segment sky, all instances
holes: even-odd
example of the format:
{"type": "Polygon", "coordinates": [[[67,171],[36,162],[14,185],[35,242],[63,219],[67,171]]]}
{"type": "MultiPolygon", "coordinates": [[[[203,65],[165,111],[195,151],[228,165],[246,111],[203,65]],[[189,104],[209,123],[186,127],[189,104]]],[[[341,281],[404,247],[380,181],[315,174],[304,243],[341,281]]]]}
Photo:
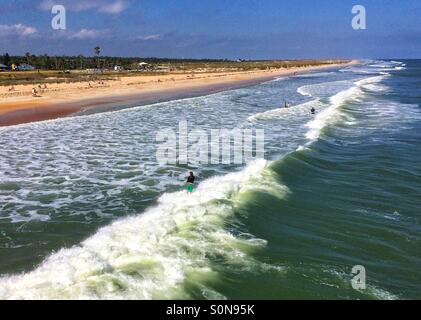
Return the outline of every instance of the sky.
{"type": "Polygon", "coordinates": [[[35,54],[92,56],[94,46],[100,46],[102,55],[119,56],[186,58],[257,59],[351,58],[421,58],[421,0],[415,0],[215,0],[0,0],[0,54],[7,52],[11,55],[35,54]],[[66,7],[66,30],[54,30],[50,24],[54,16],[50,10],[56,3],[66,7]],[[366,10],[366,30],[356,30],[352,28],[352,9],[353,5],[363,5],[366,10]]]}

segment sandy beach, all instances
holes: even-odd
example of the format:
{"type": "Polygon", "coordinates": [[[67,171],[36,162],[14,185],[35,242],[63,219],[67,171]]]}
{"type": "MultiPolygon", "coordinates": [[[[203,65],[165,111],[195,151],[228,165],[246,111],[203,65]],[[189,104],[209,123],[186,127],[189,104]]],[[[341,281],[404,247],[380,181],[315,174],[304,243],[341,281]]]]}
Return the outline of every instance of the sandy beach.
{"type": "MultiPolygon", "coordinates": [[[[145,75],[121,77],[117,80],[108,81],[101,83],[90,82],[60,83],[48,84],[46,89],[39,89],[33,85],[20,85],[14,86],[13,90],[5,86],[0,87],[0,126],[5,126],[44,120],[48,120],[84,112],[95,112],[108,110],[114,106],[131,106],[212,93],[238,87],[255,84],[278,77],[316,70],[337,67],[338,64],[325,65],[300,68],[281,69],[262,71],[234,72],[224,73],[200,73],[157,75],[155,76],[145,75]],[[38,97],[33,97],[31,91],[34,86],[38,89],[38,97]]],[[[352,61],[346,64],[354,64],[358,61],[352,61]]]]}

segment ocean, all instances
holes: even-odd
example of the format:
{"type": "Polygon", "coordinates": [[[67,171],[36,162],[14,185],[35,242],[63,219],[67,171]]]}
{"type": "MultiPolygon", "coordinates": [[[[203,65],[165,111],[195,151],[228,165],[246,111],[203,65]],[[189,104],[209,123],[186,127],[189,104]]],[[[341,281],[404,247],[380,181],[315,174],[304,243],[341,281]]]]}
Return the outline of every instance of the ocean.
{"type": "Polygon", "coordinates": [[[421,298],[421,219],[420,206],[421,184],[421,60],[373,60],[354,65],[280,78],[257,85],[204,96],[159,103],[115,111],[0,128],[0,299],[412,299],[421,298]],[[221,128],[264,129],[265,135],[265,157],[246,164],[212,164],[202,165],[158,164],[156,158],[156,132],[163,128],[175,128],[186,119],[190,129],[211,130],[221,128]],[[185,194],[183,183],[190,169],[197,175],[197,187],[192,195],[185,194]],[[365,288],[353,288],[353,266],[362,266],[365,271],[365,288]],[[291,104],[291,108],[282,108],[285,99],[291,104]],[[315,116],[310,113],[312,106],[317,110],[315,116]]]}

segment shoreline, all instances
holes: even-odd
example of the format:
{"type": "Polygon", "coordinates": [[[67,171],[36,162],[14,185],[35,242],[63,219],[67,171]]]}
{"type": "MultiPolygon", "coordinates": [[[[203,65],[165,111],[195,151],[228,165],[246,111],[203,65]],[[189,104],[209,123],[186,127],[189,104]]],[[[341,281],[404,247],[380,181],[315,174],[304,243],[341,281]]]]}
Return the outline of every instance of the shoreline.
{"type": "Polygon", "coordinates": [[[145,76],[133,77],[111,82],[107,87],[81,88],[65,88],[61,91],[57,90],[37,98],[30,97],[26,98],[17,97],[6,98],[0,104],[0,127],[47,120],[52,120],[58,118],[104,112],[161,102],[204,95],[250,86],[275,79],[279,77],[301,74],[322,69],[328,69],[360,63],[354,60],[347,63],[323,65],[300,68],[282,69],[266,71],[237,72],[210,74],[178,75],[171,74],[162,76],[145,76]],[[144,82],[147,78],[148,82],[144,82]]]}

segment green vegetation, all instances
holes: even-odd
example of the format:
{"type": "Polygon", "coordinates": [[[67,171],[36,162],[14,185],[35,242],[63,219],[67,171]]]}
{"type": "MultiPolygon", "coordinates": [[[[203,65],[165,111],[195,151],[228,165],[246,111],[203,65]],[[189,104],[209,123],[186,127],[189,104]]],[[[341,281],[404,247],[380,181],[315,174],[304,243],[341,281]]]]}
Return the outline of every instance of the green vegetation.
{"type": "Polygon", "coordinates": [[[100,69],[100,50],[101,52],[100,46],[99,48],[98,46],[94,48],[94,50],[97,60],[97,69],[100,69]]]}
{"type": "Polygon", "coordinates": [[[37,83],[70,82],[105,80],[115,79],[122,76],[149,75],[188,73],[205,73],[248,71],[311,66],[345,62],[338,60],[313,60],[239,61],[205,59],[201,60],[187,59],[148,58],[130,57],[100,57],[101,48],[97,47],[94,50],[95,55],[91,57],[80,56],[63,56],[33,55],[28,53],[24,56],[10,56],[6,53],[0,58],[0,62],[8,66],[12,65],[29,64],[35,67],[36,71],[22,71],[0,72],[0,85],[11,85],[37,83]],[[114,71],[114,66],[119,66],[118,71],[114,71]],[[142,65],[139,63],[147,63],[142,65]]]}

